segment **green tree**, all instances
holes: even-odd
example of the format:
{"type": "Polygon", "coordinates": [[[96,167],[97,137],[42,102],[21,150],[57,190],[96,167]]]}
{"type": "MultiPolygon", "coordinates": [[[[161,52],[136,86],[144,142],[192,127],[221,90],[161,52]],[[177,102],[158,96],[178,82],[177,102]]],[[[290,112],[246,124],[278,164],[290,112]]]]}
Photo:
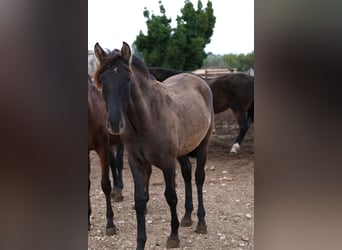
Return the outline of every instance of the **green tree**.
{"type": "Polygon", "coordinates": [[[163,15],[157,16],[153,14],[150,17],[150,12],[145,8],[144,13],[143,11],[144,16],[147,20],[146,22],[148,30],[148,34],[145,36],[141,30],[139,34],[136,39],[133,45],[136,49],[140,55],[142,54],[145,61],[149,66],[152,62],[156,65],[160,65],[163,63],[163,59],[160,55],[160,51],[165,50],[165,44],[167,44],[170,38],[171,33],[172,29],[170,25],[171,19],[167,18],[165,14],[165,9],[160,1],[160,13],[163,15]]]}
{"type": "Polygon", "coordinates": [[[237,68],[238,71],[246,71],[250,69],[250,68],[254,68],[254,50],[253,52],[246,54],[238,54],[240,55],[234,54],[228,54],[224,55],[222,60],[224,61],[229,69],[236,68],[237,68]]]}
{"type": "Polygon", "coordinates": [[[227,68],[227,66],[226,62],[223,61],[223,56],[217,55],[215,55],[209,52],[207,56],[204,60],[203,63],[202,68],[227,68]]]}
{"type": "Polygon", "coordinates": [[[158,66],[186,70],[193,70],[201,67],[206,56],[204,48],[210,41],[216,21],[211,1],[209,0],[205,9],[203,9],[202,2],[198,0],[197,7],[197,11],[189,0],[185,0],[184,6],[181,10],[181,15],[176,18],[177,24],[177,28],[171,28],[170,24],[172,19],[165,15],[166,11],[160,0],[159,5],[161,15],[150,15],[149,11],[145,8],[144,13],[148,31],[146,36],[140,31],[134,43],[138,51],[143,55],[145,62],[148,66],[158,66]]]}

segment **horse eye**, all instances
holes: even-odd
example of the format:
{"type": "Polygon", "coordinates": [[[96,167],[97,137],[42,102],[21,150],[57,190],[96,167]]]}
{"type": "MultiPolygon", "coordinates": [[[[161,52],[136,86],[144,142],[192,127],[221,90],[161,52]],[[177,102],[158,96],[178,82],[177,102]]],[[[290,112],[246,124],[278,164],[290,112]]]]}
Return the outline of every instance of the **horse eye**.
{"type": "Polygon", "coordinates": [[[102,80],[103,76],[101,74],[98,79],[99,82],[102,83],[102,80]]]}

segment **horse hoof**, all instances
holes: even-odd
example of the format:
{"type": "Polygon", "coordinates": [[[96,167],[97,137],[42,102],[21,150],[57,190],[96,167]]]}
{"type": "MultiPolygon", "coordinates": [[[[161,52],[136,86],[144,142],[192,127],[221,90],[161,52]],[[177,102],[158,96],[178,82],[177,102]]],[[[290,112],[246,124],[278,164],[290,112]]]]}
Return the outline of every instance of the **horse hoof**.
{"type": "Polygon", "coordinates": [[[181,222],[181,226],[184,227],[188,227],[192,225],[193,223],[193,221],[189,218],[183,218],[181,222]]]}
{"type": "Polygon", "coordinates": [[[122,189],[120,188],[115,187],[112,189],[111,196],[112,201],[116,202],[120,202],[123,201],[124,198],[122,194],[122,189]]]}
{"type": "Polygon", "coordinates": [[[124,198],[122,195],[118,194],[113,194],[111,195],[112,201],[117,202],[121,202],[125,199],[124,198]]]}
{"type": "Polygon", "coordinates": [[[205,225],[197,225],[197,227],[195,231],[196,233],[201,234],[207,234],[207,226],[205,225]]]}
{"type": "Polygon", "coordinates": [[[109,236],[116,235],[116,228],[114,227],[112,228],[106,228],[106,235],[109,236]]]}
{"type": "Polygon", "coordinates": [[[235,145],[234,143],[230,151],[230,154],[234,154],[233,155],[237,154],[239,149],[240,149],[240,147],[239,143],[235,143],[235,145]]]}
{"type": "Polygon", "coordinates": [[[166,246],[168,248],[178,248],[179,246],[180,240],[178,239],[174,239],[168,238],[166,246]]]}

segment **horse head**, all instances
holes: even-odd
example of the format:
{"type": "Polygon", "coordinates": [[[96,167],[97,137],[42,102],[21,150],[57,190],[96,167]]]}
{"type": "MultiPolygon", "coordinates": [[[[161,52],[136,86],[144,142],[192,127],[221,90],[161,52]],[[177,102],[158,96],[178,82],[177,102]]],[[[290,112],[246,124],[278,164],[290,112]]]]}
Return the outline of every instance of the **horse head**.
{"type": "Polygon", "coordinates": [[[130,85],[132,72],[131,67],[132,56],[130,48],[127,43],[123,42],[122,51],[116,50],[108,53],[104,51],[98,43],[95,44],[94,51],[99,62],[99,66],[95,74],[95,81],[98,87],[102,90],[102,94],[105,101],[108,114],[107,123],[108,130],[110,134],[115,134],[117,135],[122,134],[125,128],[125,123],[124,112],[128,96],[130,92],[130,85]]]}

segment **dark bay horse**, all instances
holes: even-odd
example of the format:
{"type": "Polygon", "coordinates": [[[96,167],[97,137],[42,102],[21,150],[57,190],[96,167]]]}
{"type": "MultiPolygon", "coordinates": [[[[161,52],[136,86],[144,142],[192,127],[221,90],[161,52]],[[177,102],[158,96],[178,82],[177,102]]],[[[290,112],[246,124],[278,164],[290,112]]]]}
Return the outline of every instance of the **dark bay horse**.
{"type": "Polygon", "coordinates": [[[204,80],[191,74],[182,74],[171,77],[162,84],[151,78],[148,70],[141,60],[136,57],[132,56],[130,46],[124,42],[121,51],[117,50],[107,53],[96,43],[94,50],[100,64],[95,74],[95,83],[102,88],[102,93],[108,108],[108,129],[111,134],[119,134],[128,152],[128,160],[134,181],[134,197],[137,222],[137,249],[144,249],[147,238],[145,222],[145,215],[146,205],[149,199],[149,181],[153,165],[162,170],[165,183],[165,197],[171,212],[171,232],[166,244],[168,248],[179,247],[179,238],[178,234],[179,222],[176,209],[177,201],[177,196],[175,188],[175,174],[176,160],[180,162],[186,190],[185,214],[180,225],[187,226],[191,225],[191,214],[193,210],[191,180],[191,165],[188,157],[189,153],[197,158],[195,178],[196,182],[198,199],[198,208],[197,212],[198,220],[196,233],[207,233],[203,200],[203,185],[205,177],[204,167],[207,159],[207,148],[214,124],[214,117],[212,101],[212,92],[204,80]]]}
{"type": "MultiPolygon", "coordinates": [[[[231,108],[239,124],[239,133],[229,153],[235,154],[238,153],[242,141],[249,128],[249,122],[254,122],[254,77],[243,73],[232,73],[211,79],[204,79],[210,87],[213,93],[214,113],[219,113],[231,108]]],[[[149,67],[150,73],[159,81],[163,81],[173,75],[179,74],[185,71],[155,67],[149,67]]]]}
{"type": "Polygon", "coordinates": [[[121,141],[120,137],[118,136],[109,135],[106,125],[107,115],[105,103],[101,94],[101,93],[93,83],[90,76],[88,74],[88,231],[90,228],[90,221],[91,209],[89,193],[90,189],[90,164],[89,153],[92,149],[96,151],[100,159],[102,177],[101,178],[101,186],[106,198],[106,204],[107,210],[106,214],[107,218],[106,235],[112,235],[116,233],[116,228],[113,222],[113,212],[111,204],[111,186],[109,178],[109,163],[112,171],[114,186],[113,192],[114,194],[113,200],[122,200],[122,194],[123,182],[122,178],[123,158],[123,152],[124,148],[121,141]],[[116,145],[117,149],[116,160],[113,150],[111,145],[116,145]]]}

